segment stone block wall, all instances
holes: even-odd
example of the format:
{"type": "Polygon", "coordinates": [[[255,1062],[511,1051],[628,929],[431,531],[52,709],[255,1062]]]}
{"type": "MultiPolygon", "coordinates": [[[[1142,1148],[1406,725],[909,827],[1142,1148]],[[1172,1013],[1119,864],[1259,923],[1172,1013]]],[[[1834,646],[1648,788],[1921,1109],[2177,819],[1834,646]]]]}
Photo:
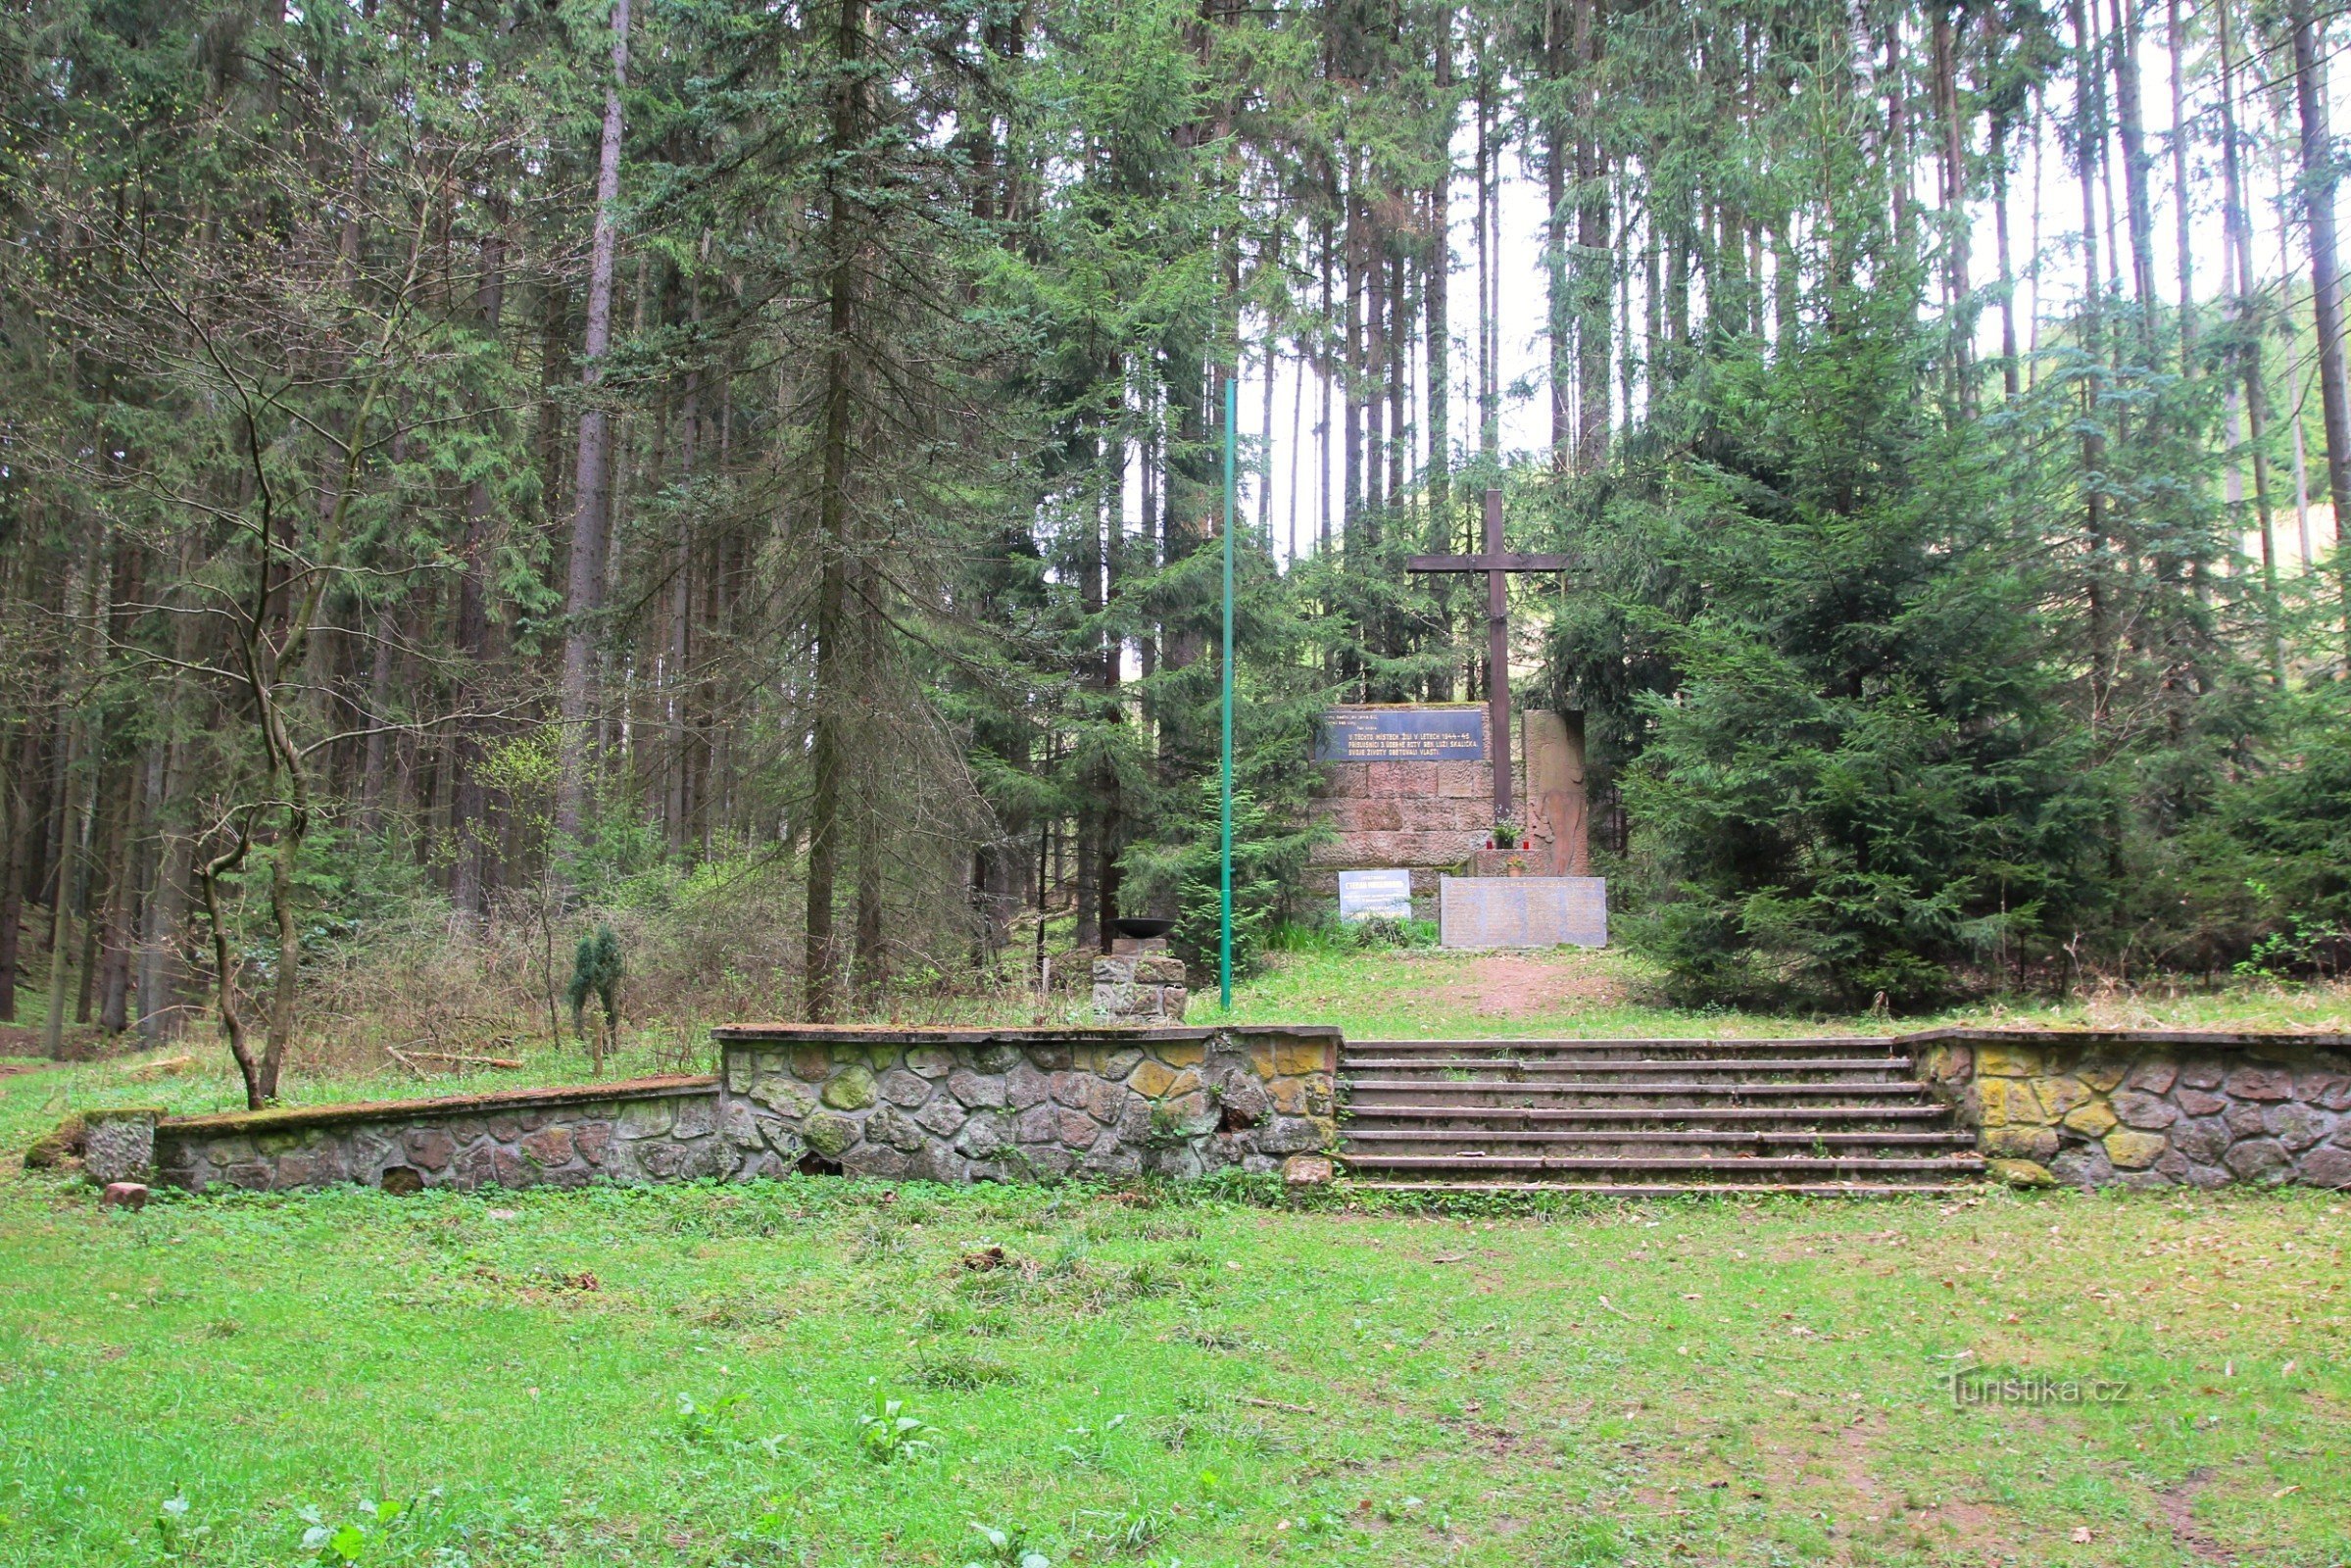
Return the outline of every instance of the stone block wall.
{"type": "Polygon", "coordinates": [[[701,1076],[647,1079],[566,1088],[165,1119],[154,1127],[154,1176],[167,1185],[199,1191],[215,1185],[253,1191],[276,1191],[354,1183],[399,1191],[585,1185],[599,1178],[624,1182],[679,1180],[736,1175],[758,1155],[722,1135],[716,1077],[701,1076]]]}
{"type": "MultiPolygon", "coordinates": [[[[1434,900],[1439,876],[1459,866],[1484,846],[1494,827],[1491,761],[1422,761],[1329,762],[1309,808],[1313,819],[1330,824],[1336,836],[1312,850],[1306,881],[1309,891],[1335,897],[1339,869],[1407,868],[1415,900],[1434,900]]],[[[1524,763],[1513,762],[1514,800],[1525,801],[1524,763]]]]}
{"type": "Polygon", "coordinates": [[[405,1191],[760,1178],[800,1170],[954,1182],[1062,1177],[1195,1176],[1225,1167],[1263,1172],[1336,1145],[1336,1029],[876,1030],[759,1026],[718,1030],[725,1069],[718,1076],[660,1078],[490,1094],[182,1117],[142,1108],[90,1114],[85,1171],[95,1181],[151,1180],[185,1189],[295,1190],[352,1183],[405,1191]]]}
{"type": "Polygon", "coordinates": [[[1183,960],[1170,954],[1164,938],[1139,942],[1120,938],[1117,952],[1092,960],[1093,1011],[1104,1021],[1162,1025],[1182,1023],[1188,1004],[1187,973],[1183,960]]]}
{"type": "Polygon", "coordinates": [[[1973,1129],[1996,1175],[2022,1185],[2162,1187],[2297,1182],[2333,1189],[2351,1188],[2351,1036],[2324,1035],[1947,1030],[1905,1037],[1922,1075],[1973,1129]]]}
{"type": "Polygon", "coordinates": [[[1079,1176],[1116,1179],[1146,1173],[1182,1178],[1221,1169],[1272,1172],[1296,1155],[1318,1155],[1336,1145],[1336,1029],[1119,1029],[1032,1031],[859,1030],[807,1026],[722,1027],[728,1099],[749,1110],[778,1171],[792,1166],[952,1182],[1079,1176]]]}

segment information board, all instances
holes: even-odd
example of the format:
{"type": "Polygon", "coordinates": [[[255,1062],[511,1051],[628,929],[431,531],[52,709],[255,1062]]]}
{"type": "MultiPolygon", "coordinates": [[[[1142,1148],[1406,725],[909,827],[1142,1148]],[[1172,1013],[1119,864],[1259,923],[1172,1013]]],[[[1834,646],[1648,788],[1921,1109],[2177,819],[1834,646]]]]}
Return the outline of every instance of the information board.
{"type": "Polygon", "coordinates": [[[1343,870],[1338,873],[1340,914],[1343,921],[1350,922],[1373,918],[1409,919],[1413,915],[1409,870],[1402,868],[1343,870]]]}
{"type": "Polygon", "coordinates": [[[1605,879],[1586,877],[1443,877],[1440,886],[1441,945],[1448,949],[1542,948],[1565,944],[1589,947],[1607,946],[1605,879]]]}
{"type": "Polygon", "coordinates": [[[1354,705],[1327,710],[1318,728],[1313,759],[1318,761],[1482,760],[1487,757],[1486,709],[1479,705],[1354,705]]]}

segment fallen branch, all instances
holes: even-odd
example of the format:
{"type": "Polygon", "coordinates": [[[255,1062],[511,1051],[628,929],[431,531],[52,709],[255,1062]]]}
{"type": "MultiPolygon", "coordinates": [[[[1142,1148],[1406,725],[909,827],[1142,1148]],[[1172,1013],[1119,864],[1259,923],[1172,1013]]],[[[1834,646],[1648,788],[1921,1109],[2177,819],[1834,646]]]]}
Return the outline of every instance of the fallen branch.
{"type": "Polygon", "coordinates": [[[419,1051],[407,1048],[386,1046],[385,1053],[404,1066],[422,1075],[423,1069],[417,1063],[426,1061],[482,1066],[504,1070],[519,1070],[526,1064],[519,1059],[465,1054],[419,1051]]]}
{"type": "Polygon", "coordinates": [[[1254,1396],[1237,1396],[1239,1402],[1249,1405],[1274,1409],[1290,1413],[1310,1415],[1319,1414],[1313,1406],[1291,1403],[1254,1396]]]}
{"type": "Polygon", "coordinates": [[[193,1066],[195,1059],[192,1054],[182,1054],[133,1066],[125,1070],[124,1077],[141,1080],[149,1077],[174,1074],[193,1066]]]}

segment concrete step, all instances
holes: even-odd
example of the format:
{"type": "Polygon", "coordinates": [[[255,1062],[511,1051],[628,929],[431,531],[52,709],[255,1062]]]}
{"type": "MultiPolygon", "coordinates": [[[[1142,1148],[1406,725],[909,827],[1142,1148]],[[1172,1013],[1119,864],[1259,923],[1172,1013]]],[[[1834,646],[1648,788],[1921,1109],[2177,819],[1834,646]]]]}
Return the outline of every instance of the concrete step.
{"type": "Polygon", "coordinates": [[[1393,1078],[1458,1080],[1469,1075],[1516,1081],[1574,1075],[1610,1078],[1690,1075],[1730,1075],[1768,1080],[1797,1075],[1881,1076],[1891,1074],[1909,1077],[1913,1064],[1909,1057],[1831,1056],[1789,1056],[1765,1059],[1714,1058],[1664,1059],[1642,1058],[1552,1059],[1485,1056],[1362,1058],[1349,1056],[1340,1062],[1341,1073],[1393,1078]]]}
{"type": "Polygon", "coordinates": [[[1602,1059],[1612,1057],[1677,1058],[1696,1055],[1757,1059],[1788,1055],[1855,1054],[1903,1054],[1897,1042],[1885,1036],[1756,1039],[1708,1037],[1655,1038],[1409,1040],[1347,1040],[1344,1050],[1348,1058],[1383,1058],[1396,1056],[1502,1056],[1520,1058],[1602,1059]]]}
{"type": "Polygon", "coordinates": [[[1351,1171],[1489,1172],[1524,1173],[1560,1171],[1589,1175],[1717,1174],[1744,1177],[1764,1175],[1861,1178],[1915,1174],[1973,1175],[1983,1170],[1982,1158],[1971,1153],[1935,1156],[1691,1155],[1591,1156],[1532,1154],[1397,1154],[1350,1152],[1341,1156],[1351,1171]]]}
{"type": "Polygon", "coordinates": [[[1949,1112],[1940,1104],[1926,1102],[1835,1105],[1712,1105],[1700,1112],[1678,1108],[1659,1109],[1616,1103],[1589,1106],[1487,1106],[1457,1103],[1436,1104],[1389,1103],[1351,1107],[1349,1127],[1445,1123],[1449,1126],[1491,1127],[1497,1130],[1514,1127],[1637,1124],[1650,1122],[1674,1125],[1779,1126],[1793,1129],[1819,1124],[1848,1126],[1864,1122],[1901,1124],[1943,1121],[1949,1112]]]}
{"type": "Polygon", "coordinates": [[[1848,1153],[1907,1152],[1973,1150],[1975,1140],[1968,1133],[1949,1131],[1705,1130],[1693,1128],[1557,1130],[1349,1129],[1345,1138],[1347,1154],[1505,1154],[1553,1152],[1611,1157],[1629,1157],[1650,1154],[1682,1157],[1732,1151],[1778,1152],[1834,1151],[1848,1153]]]}
{"type": "Polygon", "coordinates": [[[1698,1183],[1690,1184],[1493,1181],[1489,1182],[1359,1180],[1347,1183],[1347,1191],[1435,1198],[1484,1196],[1580,1195],[1620,1199],[1656,1199],[1743,1196],[1793,1196],[1815,1198],[1879,1199],[1940,1198],[1969,1196],[1982,1190],[1973,1183],[1874,1184],[1870,1183],[1698,1183]]]}
{"type": "Polygon", "coordinates": [[[1915,1077],[1912,1057],[1884,1036],[1793,1039],[1349,1041],[1340,1064],[1347,1110],[1342,1162],[1361,1190],[1425,1194],[1584,1192],[1621,1197],[1733,1193],[1883,1196],[1965,1192],[1984,1167],[1973,1141],[1915,1077]]]}
{"type": "Polygon", "coordinates": [[[1511,1082],[1500,1080],[1352,1080],[1346,1084],[1345,1099],[1351,1114],[1363,1115],[1401,1105],[1439,1105],[1485,1108],[1629,1105],[1687,1114],[1724,1106],[1770,1104],[1810,1110],[1863,1103],[1904,1104],[1925,1102],[1924,1087],[1914,1082],[1797,1081],[1788,1082],[1655,1080],[1616,1080],[1582,1079],[1511,1082]]]}

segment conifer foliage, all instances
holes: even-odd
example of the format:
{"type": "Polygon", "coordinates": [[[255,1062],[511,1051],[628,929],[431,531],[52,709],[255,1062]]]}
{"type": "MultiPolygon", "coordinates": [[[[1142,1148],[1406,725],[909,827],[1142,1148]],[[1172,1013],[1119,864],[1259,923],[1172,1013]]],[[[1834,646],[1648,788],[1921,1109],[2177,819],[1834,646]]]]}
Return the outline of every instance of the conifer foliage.
{"type": "Polygon", "coordinates": [[[1921,1003],[1956,989],[2131,967],[2310,972],[2345,956],[2341,674],[2351,657],[2351,576],[2328,540],[2351,466],[2334,215],[2333,18],[2307,4],[1850,4],[1843,0],[823,0],[748,9],[687,0],[382,0],[287,9],[221,0],[63,0],[0,17],[0,1015],[41,975],[49,1019],[164,1036],[210,1014],[266,1102],[298,1028],[305,969],[395,906],[432,905],[473,934],[745,889],[794,911],[790,953],[762,949],[779,1009],[835,1017],[904,992],[1042,978],[1047,950],[1094,951],[1119,912],[1163,911],[1201,952],[1222,528],[1237,531],[1246,932],[1310,914],[1307,735],[1327,700],[1474,700],[1488,681],[1471,596],[1404,573],[1403,556],[1470,543],[1483,487],[1506,486],[1515,547],[1571,549],[1589,567],[1564,596],[1521,585],[1545,663],[1520,680],[1591,713],[1603,855],[1633,930],[1691,997],[1921,1003]],[[1222,515],[1222,409],[1237,377],[1243,504],[1222,515]]]}

